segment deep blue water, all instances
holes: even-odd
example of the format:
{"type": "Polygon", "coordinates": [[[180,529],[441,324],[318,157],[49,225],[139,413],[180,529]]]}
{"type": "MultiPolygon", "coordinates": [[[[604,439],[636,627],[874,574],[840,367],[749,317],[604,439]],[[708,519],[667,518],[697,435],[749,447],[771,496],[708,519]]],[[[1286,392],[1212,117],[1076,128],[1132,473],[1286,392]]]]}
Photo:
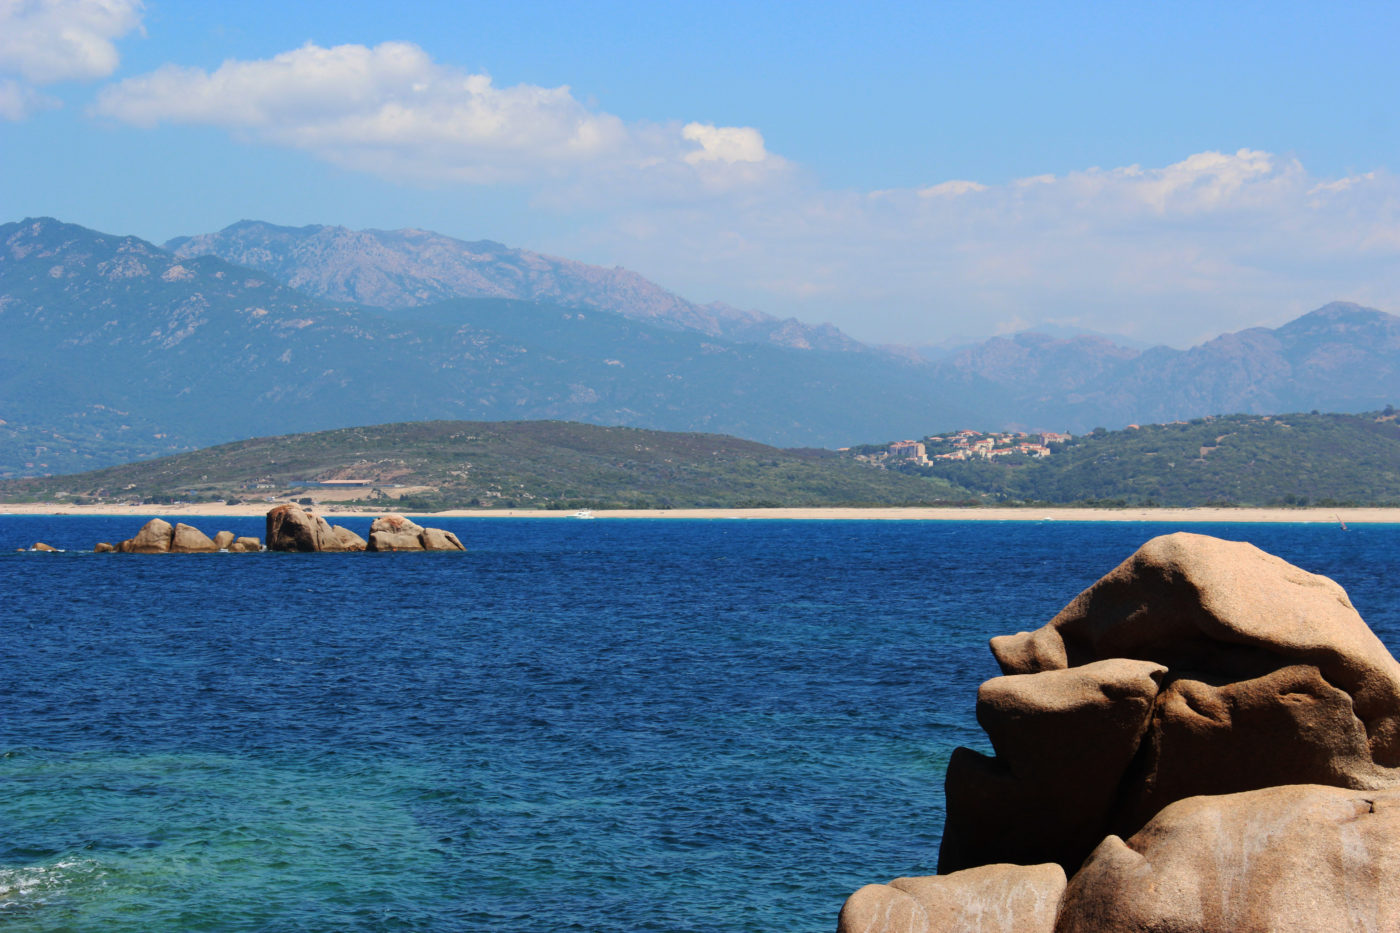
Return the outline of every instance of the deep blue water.
{"type": "MultiPolygon", "coordinates": [[[[468,554],[91,555],[92,543],[131,536],[143,520],[0,516],[0,926],[33,931],[344,930],[532,931],[830,931],[843,897],[866,882],[933,872],[942,820],[942,771],[954,745],[986,747],[972,714],[977,684],[997,672],[985,644],[991,635],[1036,627],[1165,525],[1133,524],[437,519],[467,544],[468,554]],[[12,552],[37,540],[79,550],[53,555],[12,552]]],[[[1197,525],[1189,529],[1248,541],[1339,581],[1391,650],[1400,644],[1400,525],[1197,525]]],[[[261,535],[261,519],[195,521],[199,527],[261,535]]]]}

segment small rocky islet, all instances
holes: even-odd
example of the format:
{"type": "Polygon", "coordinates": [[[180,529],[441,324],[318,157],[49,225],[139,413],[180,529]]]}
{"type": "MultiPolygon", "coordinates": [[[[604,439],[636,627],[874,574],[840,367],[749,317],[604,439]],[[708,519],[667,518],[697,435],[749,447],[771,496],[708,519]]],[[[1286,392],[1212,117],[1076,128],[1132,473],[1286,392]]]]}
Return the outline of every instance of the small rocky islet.
{"type": "MultiPolygon", "coordinates": [[[[212,539],[194,526],[182,523],[172,524],[159,518],[150,519],[132,538],[115,543],[98,542],[93,550],[98,553],[174,554],[179,553],[246,553],[266,551],[311,552],[465,551],[464,547],[455,534],[441,529],[424,527],[401,515],[389,514],[381,516],[372,522],[368,541],[343,526],[331,525],[325,518],[294,503],[275,506],[266,514],[266,544],[256,537],[235,535],[228,531],[218,531],[212,539]]],[[[36,542],[29,551],[52,552],[60,550],[43,542],[36,542]]]]}
{"type": "Polygon", "coordinates": [[[952,754],[946,777],[946,820],[936,875],[866,885],[848,898],[838,920],[838,933],[942,933],[948,931],[1044,933],[1400,930],[1400,666],[1353,608],[1342,586],[1247,544],[1182,532],[1153,539],[1036,631],[992,638],[991,648],[1002,672],[978,690],[976,713],[995,753],[990,757],[961,747],[952,754]]]}

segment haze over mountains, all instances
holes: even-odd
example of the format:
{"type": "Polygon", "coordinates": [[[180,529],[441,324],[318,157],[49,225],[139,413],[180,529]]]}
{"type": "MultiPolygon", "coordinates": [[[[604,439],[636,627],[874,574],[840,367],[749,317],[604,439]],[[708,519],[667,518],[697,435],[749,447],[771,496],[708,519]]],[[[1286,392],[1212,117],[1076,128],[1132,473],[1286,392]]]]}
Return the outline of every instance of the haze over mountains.
{"type": "Polygon", "coordinates": [[[0,226],[0,319],[6,335],[0,362],[0,473],[64,472],[247,437],[327,428],[435,418],[489,420],[552,419],[725,433],[792,446],[834,444],[867,431],[906,433],[945,410],[923,392],[919,368],[872,353],[789,349],[766,343],[738,343],[590,309],[498,298],[457,299],[424,307],[387,311],[330,303],[278,283],[267,275],[211,256],[182,258],[134,237],[111,236],[46,218],[0,226]]]}
{"type": "Polygon", "coordinates": [[[1332,304],[1281,327],[1227,334],[1188,350],[1128,348],[1101,337],[1026,333],[988,340],[936,361],[870,348],[838,332],[715,305],[697,306],[626,270],[604,269],[487,243],[467,243],[420,231],[351,231],[330,227],[286,228],[245,221],[216,234],[173,241],[174,253],[133,237],[111,236],[49,218],[0,225],[0,475],[68,472],[253,436],[418,419],[513,420],[543,418],[722,433],[785,446],[832,446],[892,439],[962,426],[1082,431],[1225,412],[1370,411],[1400,400],[1400,317],[1354,305],[1332,304]]]}
{"type": "Polygon", "coordinates": [[[350,302],[388,309],[404,309],[456,298],[506,298],[609,311],[626,317],[744,342],[766,342],[798,349],[857,350],[864,347],[829,324],[817,326],[717,303],[697,305],[626,269],[595,266],[505,246],[492,241],[466,242],[424,230],[355,230],[319,225],[296,228],[243,220],[219,232],[171,240],[164,245],[180,257],[210,255],[263,272],[303,292],[335,302],[350,302]]]}

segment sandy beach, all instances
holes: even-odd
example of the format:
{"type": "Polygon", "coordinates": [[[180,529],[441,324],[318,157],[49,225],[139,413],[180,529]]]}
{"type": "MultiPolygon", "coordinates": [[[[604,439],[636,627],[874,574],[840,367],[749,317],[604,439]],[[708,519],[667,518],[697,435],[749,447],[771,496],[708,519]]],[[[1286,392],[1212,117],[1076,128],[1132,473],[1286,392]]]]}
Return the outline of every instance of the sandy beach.
{"type": "MultiPolygon", "coordinates": [[[[1050,508],[956,508],[910,507],[906,508],[814,508],[595,510],[591,513],[598,519],[725,519],[967,521],[1034,522],[1040,521],[1206,523],[1400,523],[1400,508],[1133,508],[1111,509],[1054,507],[1050,508]]],[[[231,516],[242,517],[263,516],[272,505],[268,503],[223,504],[211,503],[150,506],[104,505],[73,506],[60,503],[0,503],[0,515],[160,516],[170,518],[231,516]]],[[[573,519],[575,512],[528,509],[454,510],[427,514],[407,513],[417,518],[506,518],[573,519]]],[[[323,504],[315,509],[333,522],[336,516],[377,516],[394,510],[358,510],[323,504]]]]}

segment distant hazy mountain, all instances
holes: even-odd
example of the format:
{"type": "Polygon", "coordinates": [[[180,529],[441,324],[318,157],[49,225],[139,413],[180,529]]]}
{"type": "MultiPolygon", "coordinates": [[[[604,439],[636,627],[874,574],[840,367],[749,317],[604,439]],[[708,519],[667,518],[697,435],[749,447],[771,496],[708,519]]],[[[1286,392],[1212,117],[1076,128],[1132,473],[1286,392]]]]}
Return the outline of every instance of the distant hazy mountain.
{"type": "Polygon", "coordinates": [[[727,341],[602,312],[505,299],[462,299],[389,313],[328,303],[276,282],[270,276],[208,256],[182,258],[133,237],[110,236],[47,218],[0,227],[0,474],[66,472],[253,436],[364,424],[439,418],[485,420],[552,419],[726,433],[785,446],[833,446],[868,436],[913,434],[925,423],[966,420],[972,413],[946,411],[925,388],[922,369],[878,354],[804,350],[727,341]]]}
{"type": "Polygon", "coordinates": [[[456,298],[506,298],[609,311],[627,317],[742,342],[770,343],[797,349],[852,350],[868,349],[829,324],[816,326],[717,303],[696,305],[629,270],[596,266],[504,246],[492,241],[463,241],[425,230],[355,230],[329,226],[288,227],[244,220],[216,233],[173,239],[165,246],[183,258],[207,254],[260,271],[308,294],[334,301],[400,310],[456,298]]]}
{"type": "Polygon", "coordinates": [[[1023,333],[984,341],[933,363],[867,350],[800,349],[727,339],[681,327],[659,311],[648,321],[574,304],[496,298],[456,299],[386,311],[314,298],[261,272],[208,255],[181,257],[135,238],[111,236],[45,218],[0,226],[0,475],[69,472],[254,436],[413,420],[559,420],[729,434],[780,446],[831,446],[884,441],[957,428],[1089,431],[1217,414],[1325,410],[1356,413],[1400,403],[1400,317],[1340,302],[1275,329],[1257,328],[1224,335],[1188,350],[1128,348],[1101,337],[1023,333]]]}
{"type": "Polygon", "coordinates": [[[1155,345],[1120,335],[1100,332],[1076,326],[1045,323],[998,338],[957,336],[950,337],[936,343],[911,346],[885,345],[880,348],[907,358],[921,359],[930,363],[949,359],[967,350],[971,350],[997,339],[1005,340],[1023,338],[1037,339],[1047,337],[1057,340],[1070,341],[1081,338],[1093,338],[1124,349],[1142,351],[1155,345]]]}
{"type": "Polygon", "coordinates": [[[931,364],[929,381],[948,397],[959,397],[989,413],[988,424],[999,427],[1028,428],[1059,425],[1078,434],[1094,426],[1117,427],[1228,413],[1264,414],[1303,410],[1357,412],[1377,409],[1400,400],[1400,316],[1337,301],[1276,329],[1254,328],[1221,336],[1184,351],[1162,346],[1140,351],[1100,337],[1082,336],[1062,339],[1032,332],[990,339],[931,364]]]}

